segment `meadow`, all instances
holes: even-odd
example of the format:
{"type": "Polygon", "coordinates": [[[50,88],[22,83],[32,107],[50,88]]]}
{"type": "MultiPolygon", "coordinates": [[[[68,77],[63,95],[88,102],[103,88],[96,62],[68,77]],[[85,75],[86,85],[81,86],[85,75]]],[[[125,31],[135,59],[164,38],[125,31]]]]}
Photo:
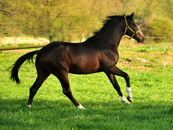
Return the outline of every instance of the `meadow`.
{"type": "MultiPolygon", "coordinates": [[[[99,73],[87,75],[79,75],[69,74],[70,85],[74,96],[86,109],[82,110],[77,109],[71,102],[62,92],[62,88],[57,78],[52,75],[47,79],[39,90],[35,97],[31,108],[27,107],[27,102],[29,95],[29,89],[35,80],[37,74],[35,68],[34,64],[24,63],[19,72],[19,76],[22,81],[22,83],[18,85],[10,80],[10,71],[9,67],[22,55],[26,53],[6,52],[0,52],[0,129],[5,130],[64,130],[103,130],[169,130],[173,129],[173,83],[173,43],[168,43],[131,44],[121,43],[119,48],[120,58],[119,63],[116,65],[121,69],[129,74],[131,83],[133,98],[132,107],[126,104],[122,103],[117,93],[104,73],[99,73]]],[[[118,82],[125,97],[127,97],[125,79],[116,76],[118,82]]]]}

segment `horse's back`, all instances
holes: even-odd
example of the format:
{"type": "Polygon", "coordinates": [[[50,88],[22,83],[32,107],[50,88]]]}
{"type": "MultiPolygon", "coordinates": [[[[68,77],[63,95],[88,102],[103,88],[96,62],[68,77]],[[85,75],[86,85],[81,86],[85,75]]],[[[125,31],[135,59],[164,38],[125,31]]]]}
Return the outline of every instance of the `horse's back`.
{"type": "Polygon", "coordinates": [[[41,55],[38,55],[40,61],[45,68],[54,68],[50,70],[52,71],[53,69],[56,70],[60,70],[62,69],[68,72],[78,74],[83,74],[92,73],[98,71],[99,67],[99,56],[98,51],[94,51],[93,48],[88,47],[86,44],[82,43],[68,43],[56,42],[52,42],[41,49],[40,54],[41,55]]]}

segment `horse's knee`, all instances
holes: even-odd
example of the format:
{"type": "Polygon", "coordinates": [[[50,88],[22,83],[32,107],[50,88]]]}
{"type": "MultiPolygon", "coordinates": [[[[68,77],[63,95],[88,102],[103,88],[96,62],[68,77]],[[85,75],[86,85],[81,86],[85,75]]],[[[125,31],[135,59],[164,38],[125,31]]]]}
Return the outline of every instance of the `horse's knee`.
{"type": "Polygon", "coordinates": [[[126,80],[129,81],[130,79],[130,78],[128,74],[127,73],[126,80]]]}

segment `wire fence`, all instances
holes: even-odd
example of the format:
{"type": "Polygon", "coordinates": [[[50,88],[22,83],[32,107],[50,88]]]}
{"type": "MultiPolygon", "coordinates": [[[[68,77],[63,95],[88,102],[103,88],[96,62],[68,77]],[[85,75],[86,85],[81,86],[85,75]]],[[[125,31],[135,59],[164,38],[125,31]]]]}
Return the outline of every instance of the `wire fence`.
{"type": "Polygon", "coordinates": [[[147,36],[146,38],[145,36],[145,41],[146,43],[151,42],[173,42],[173,36],[171,37],[153,37],[147,36]]]}
{"type": "MultiPolygon", "coordinates": [[[[11,50],[23,49],[32,48],[42,47],[51,42],[49,40],[48,38],[42,38],[26,37],[3,37],[1,38],[0,39],[0,51],[11,50]]],[[[173,37],[151,37],[147,36],[146,38],[145,36],[145,42],[143,43],[156,42],[173,42],[173,37]]],[[[74,43],[79,43],[86,40],[87,38],[91,36],[92,35],[82,34],[64,34],[66,35],[77,36],[81,38],[74,40],[76,41],[68,41],[74,43]]]]}

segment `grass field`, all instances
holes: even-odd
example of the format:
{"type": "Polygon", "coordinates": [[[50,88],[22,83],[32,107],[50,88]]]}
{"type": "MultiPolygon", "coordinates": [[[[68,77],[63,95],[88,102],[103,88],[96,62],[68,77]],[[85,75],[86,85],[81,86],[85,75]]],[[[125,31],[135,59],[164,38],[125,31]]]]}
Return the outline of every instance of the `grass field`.
{"type": "MultiPolygon", "coordinates": [[[[77,75],[69,74],[69,78],[71,85],[72,92],[75,97],[86,109],[82,110],[77,109],[63,93],[59,81],[52,75],[48,78],[39,90],[33,101],[32,108],[28,108],[27,103],[29,93],[29,89],[33,83],[36,77],[36,73],[34,64],[24,63],[19,72],[19,76],[22,81],[21,85],[17,85],[9,79],[10,75],[9,67],[24,53],[0,52],[0,130],[52,130],[80,130],[93,130],[139,130],[169,130],[173,129],[173,71],[173,43],[147,44],[131,44],[129,45],[121,43],[119,48],[120,58],[119,62],[117,66],[124,71],[128,73],[131,79],[131,83],[133,94],[133,107],[122,103],[116,91],[115,91],[104,73],[100,73],[88,75],[77,75]]],[[[127,96],[126,92],[125,81],[122,77],[117,77],[117,79],[125,96],[127,96]]]]}

